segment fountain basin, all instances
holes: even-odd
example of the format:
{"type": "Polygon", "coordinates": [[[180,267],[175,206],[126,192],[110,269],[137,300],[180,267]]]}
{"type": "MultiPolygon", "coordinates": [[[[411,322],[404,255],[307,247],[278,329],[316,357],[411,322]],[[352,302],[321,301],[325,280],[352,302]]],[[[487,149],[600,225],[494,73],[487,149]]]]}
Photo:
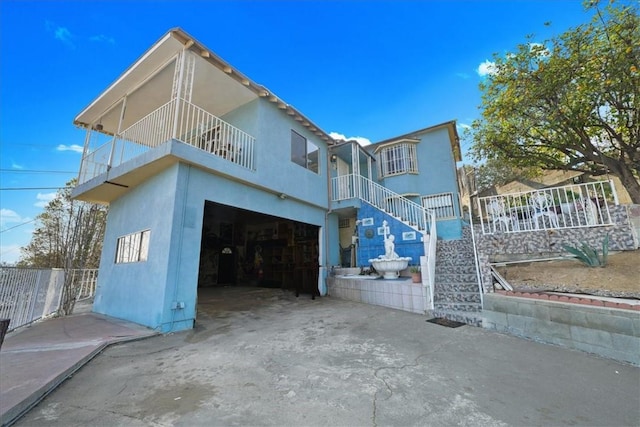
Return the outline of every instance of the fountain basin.
{"type": "Polygon", "coordinates": [[[382,274],[384,279],[395,279],[399,277],[399,272],[407,268],[409,262],[413,259],[410,257],[397,257],[399,258],[389,259],[379,258],[373,259],[369,259],[369,261],[378,273],[382,274]]]}

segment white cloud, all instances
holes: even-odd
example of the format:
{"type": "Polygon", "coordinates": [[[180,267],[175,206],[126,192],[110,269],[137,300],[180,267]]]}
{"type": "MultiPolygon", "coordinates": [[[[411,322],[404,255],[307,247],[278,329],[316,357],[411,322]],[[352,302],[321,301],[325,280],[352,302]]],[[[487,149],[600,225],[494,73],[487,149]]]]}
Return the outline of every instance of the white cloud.
{"type": "Polygon", "coordinates": [[[83,153],[83,147],[79,145],[75,144],[69,145],[59,144],[56,148],[57,151],[71,151],[79,153],[83,153]]]}
{"type": "Polygon", "coordinates": [[[531,52],[537,52],[539,57],[544,58],[548,57],[550,54],[550,52],[543,44],[539,43],[530,43],[529,46],[531,52]]]}
{"type": "Polygon", "coordinates": [[[20,170],[24,169],[24,166],[21,165],[16,163],[12,160],[11,168],[13,169],[20,170]]]}
{"type": "Polygon", "coordinates": [[[371,141],[367,138],[359,136],[353,137],[347,137],[343,134],[342,134],[335,132],[330,132],[329,134],[333,139],[338,140],[345,140],[343,141],[355,140],[362,146],[370,145],[371,141]]]}
{"type": "Polygon", "coordinates": [[[482,77],[488,75],[492,74],[491,75],[496,73],[496,69],[495,62],[489,61],[490,60],[486,60],[480,64],[476,70],[477,74],[482,77]]]}
{"type": "Polygon", "coordinates": [[[471,125],[470,125],[463,123],[457,123],[457,127],[459,131],[461,130],[463,131],[471,129],[471,125]]]}
{"type": "Polygon", "coordinates": [[[60,41],[66,45],[71,48],[76,48],[72,40],[74,37],[72,33],[65,27],[60,26],[51,21],[45,21],[45,26],[46,30],[52,32],[54,36],[54,38],[60,41]]]}
{"type": "Polygon", "coordinates": [[[36,197],[38,201],[33,205],[40,208],[44,208],[49,202],[55,198],[57,193],[53,192],[51,193],[38,193],[36,197]]]}
{"type": "Polygon", "coordinates": [[[91,41],[98,42],[103,42],[111,45],[115,45],[115,40],[113,37],[109,37],[103,34],[99,34],[99,35],[92,36],[88,39],[91,41]]]}
{"type": "Polygon", "coordinates": [[[0,264],[13,265],[19,261],[21,253],[20,252],[21,246],[13,244],[14,245],[4,245],[0,246],[0,264]]]}
{"type": "Polygon", "coordinates": [[[0,227],[4,228],[5,225],[11,223],[18,223],[23,221],[20,215],[13,210],[9,209],[2,208],[0,211],[0,227]]]}

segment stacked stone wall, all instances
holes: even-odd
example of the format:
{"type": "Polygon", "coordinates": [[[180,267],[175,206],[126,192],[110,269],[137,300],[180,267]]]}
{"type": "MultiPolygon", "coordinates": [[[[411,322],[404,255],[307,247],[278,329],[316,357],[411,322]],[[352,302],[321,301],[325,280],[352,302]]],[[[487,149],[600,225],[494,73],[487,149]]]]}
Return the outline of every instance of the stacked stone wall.
{"type": "Polygon", "coordinates": [[[484,292],[491,292],[493,282],[490,270],[490,263],[514,260],[539,259],[569,255],[563,248],[564,244],[574,246],[583,242],[595,248],[601,248],[605,236],[609,234],[609,251],[634,250],[638,248],[638,236],[634,224],[640,212],[636,205],[620,205],[611,207],[612,225],[565,229],[554,229],[507,233],[503,232],[497,232],[493,234],[483,234],[480,225],[475,225],[476,244],[484,292]]]}

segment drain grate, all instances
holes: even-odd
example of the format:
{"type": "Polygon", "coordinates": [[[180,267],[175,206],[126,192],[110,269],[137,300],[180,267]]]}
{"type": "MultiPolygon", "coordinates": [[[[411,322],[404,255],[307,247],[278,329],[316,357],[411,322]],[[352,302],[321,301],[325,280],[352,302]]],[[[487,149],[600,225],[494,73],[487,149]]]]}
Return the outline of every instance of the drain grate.
{"type": "Polygon", "coordinates": [[[444,318],[431,318],[433,319],[428,319],[427,322],[436,324],[452,328],[455,328],[466,325],[466,323],[459,322],[451,320],[444,318]]]}

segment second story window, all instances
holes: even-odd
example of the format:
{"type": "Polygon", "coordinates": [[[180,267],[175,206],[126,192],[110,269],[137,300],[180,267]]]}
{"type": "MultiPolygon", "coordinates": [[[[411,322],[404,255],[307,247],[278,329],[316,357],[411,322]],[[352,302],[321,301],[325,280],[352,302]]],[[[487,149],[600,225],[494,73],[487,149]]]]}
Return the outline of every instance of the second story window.
{"type": "Polygon", "coordinates": [[[410,173],[418,173],[418,169],[416,148],[416,144],[400,143],[382,149],[379,154],[380,177],[385,177],[395,175],[410,173]]]}
{"type": "Polygon", "coordinates": [[[319,151],[318,147],[296,132],[292,130],[291,133],[291,161],[312,171],[318,174],[318,165],[319,151]]]}

